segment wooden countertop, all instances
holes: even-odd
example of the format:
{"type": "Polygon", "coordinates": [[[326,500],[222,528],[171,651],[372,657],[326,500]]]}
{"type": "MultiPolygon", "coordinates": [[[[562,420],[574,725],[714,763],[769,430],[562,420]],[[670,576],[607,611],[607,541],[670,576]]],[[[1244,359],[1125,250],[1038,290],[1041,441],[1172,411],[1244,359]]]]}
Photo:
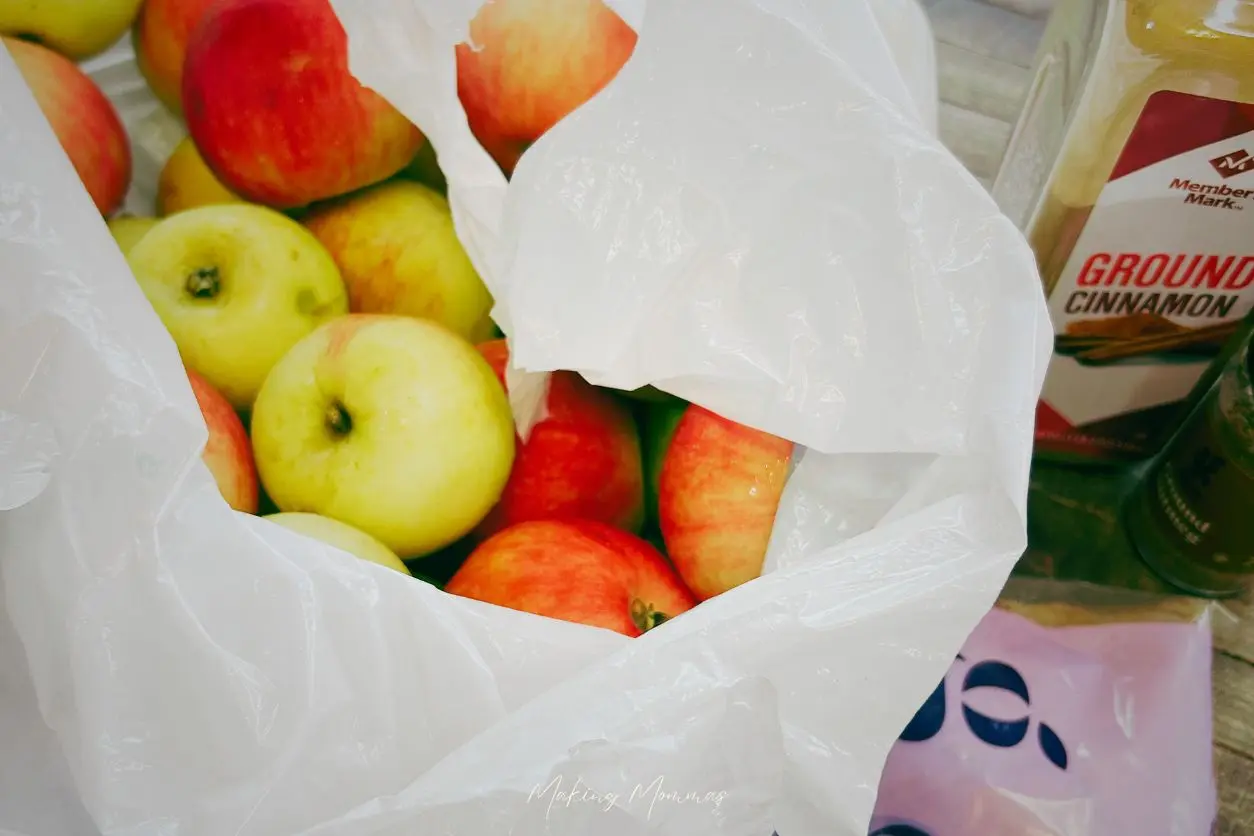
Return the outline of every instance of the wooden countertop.
{"type": "MultiPolygon", "coordinates": [[[[941,99],[939,118],[941,138],[981,181],[988,185],[994,178],[1028,84],[1034,52],[1054,0],[922,0],[928,10],[937,40],[941,99]]],[[[1214,697],[1214,751],[1221,807],[1217,836],[1254,836],[1254,604],[1249,600],[1223,604],[1230,616],[1217,614],[1213,675],[1214,697]]]]}

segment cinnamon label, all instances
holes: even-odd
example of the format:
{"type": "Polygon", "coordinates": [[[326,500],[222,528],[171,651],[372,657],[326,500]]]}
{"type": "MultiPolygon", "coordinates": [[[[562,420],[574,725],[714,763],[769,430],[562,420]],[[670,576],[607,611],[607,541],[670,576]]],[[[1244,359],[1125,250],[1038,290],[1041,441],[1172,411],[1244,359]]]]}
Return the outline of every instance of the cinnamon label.
{"type": "Polygon", "coordinates": [[[1074,207],[1086,220],[1050,291],[1049,304],[1056,332],[1055,354],[1044,388],[1037,424],[1037,451],[1107,459],[1139,459],[1154,453],[1181,416],[1179,407],[1254,306],[1254,211],[1254,155],[1254,110],[1250,106],[1181,92],[1161,91],[1149,96],[1105,186],[1092,207],[1074,207]]]}

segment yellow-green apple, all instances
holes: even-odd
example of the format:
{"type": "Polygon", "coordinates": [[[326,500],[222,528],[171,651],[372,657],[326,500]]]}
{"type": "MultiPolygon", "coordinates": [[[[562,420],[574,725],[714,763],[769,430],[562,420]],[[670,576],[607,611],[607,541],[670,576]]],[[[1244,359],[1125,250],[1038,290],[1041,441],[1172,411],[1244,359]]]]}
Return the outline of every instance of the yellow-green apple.
{"type": "Polygon", "coordinates": [[[501,531],[477,547],[444,588],[450,593],[538,615],[609,629],[633,638],[690,609],[697,602],[660,553],[641,538],[604,524],[585,520],[542,520],[521,523],[501,531]]]}
{"type": "Polygon", "coordinates": [[[159,222],[158,218],[123,214],[114,216],[106,221],[107,225],[117,244],[124,255],[159,222]]]}
{"type": "Polygon", "coordinates": [[[255,402],[251,418],[252,437],[262,483],[279,510],[316,512],[365,530],[402,557],[424,556],[466,535],[498,500],[514,459],[514,426],[506,393],[487,363],[471,344],[440,325],[415,318],[378,314],[353,314],[325,324],[294,346],[272,369],[255,402]]]}
{"type": "Polygon", "coordinates": [[[409,569],[392,550],[375,538],[359,529],[334,519],[317,514],[297,512],[280,513],[266,515],[265,519],[344,551],[360,559],[387,567],[408,575],[409,569]]]}
{"type": "MultiPolygon", "coordinates": [[[[516,439],[517,452],[512,472],[498,504],[476,529],[475,535],[482,539],[519,522],[543,519],[587,519],[638,532],[643,516],[643,482],[639,436],[629,408],[608,392],[596,388],[571,371],[559,371],[550,376],[544,418],[533,426],[526,441],[516,439]]],[[[509,353],[505,339],[480,344],[479,349],[504,386],[509,353]]]]}
{"type": "Polygon", "coordinates": [[[328,0],[215,0],[193,31],[187,49],[182,82],[183,110],[189,130],[206,162],[228,188],[247,199],[280,208],[293,208],[350,192],[390,177],[409,164],[425,139],[417,128],[378,94],[362,86],[348,70],[347,36],[328,0]]]}
{"type": "Polygon", "coordinates": [[[138,282],[177,345],[185,364],[199,372],[239,410],[250,407],[269,370],[292,346],[326,320],[347,313],[347,295],[333,259],[307,229],[276,211],[242,203],[198,207],[165,218],[132,247],[127,259],[138,282]]]}
{"type": "Polygon", "coordinates": [[[702,407],[690,404],[676,422],[663,455],[657,487],[658,519],[666,550],[680,576],[702,601],[759,577],[787,474],[794,444],[770,434],[727,420],[702,407]]]}
{"type": "Polygon", "coordinates": [[[469,42],[458,45],[456,52],[459,95],[474,134],[508,176],[527,147],[564,117],[596,94],[615,76],[636,47],[636,32],[600,0],[487,0],[471,23],[469,42]]]}
{"type": "Polygon", "coordinates": [[[195,396],[208,430],[208,439],[201,457],[214,477],[222,496],[233,509],[249,513],[256,513],[259,499],[258,479],[249,438],[239,417],[229,402],[200,375],[188,368],[187,373],[195,396]]]}
{"type": "Polygon", "coordinates": [[[400,179],[389,181],[348,196],[313,207],[302,220],[333,256],[345,281],[352,312],[397,314],[432,319],[475,343],[490,336],[492,298],[458,240],[447,200],[433,190],[418,183],[400,179]]]}
{"type": "Polygon", "coordinates": [[[184,61],[191,34],[213,0],[144,0],[133,30],[133,45],[139,69],[160,101],[178,115],[182,112],[181,93],[184,61]]]}
{"type": "Polygon", "coordinates": [[[92,200],[103,215],[111,215],[122,203],[130,184],[132,160],[128,138],[114,107],[96,84],[72,62],[56,52],[40,45],[10,38],[0,38],[6,46],[92,200]]]}
{"type": "Polygon", "coordinates": [[[182,139],[164,165],[159,175],[156,199],[158,214],[166,215],[200,206],[243,202],[241,198],[221,183],[205,163],[190,136],[182,139]]]}
{"type": "Polygon", "coordinates": [[[135,18],[142,0],[4,0],[0,5],[0,34],[17,37],[43,44],[74,61],[80,61],[104,51],[124,34],[135,18]]]}

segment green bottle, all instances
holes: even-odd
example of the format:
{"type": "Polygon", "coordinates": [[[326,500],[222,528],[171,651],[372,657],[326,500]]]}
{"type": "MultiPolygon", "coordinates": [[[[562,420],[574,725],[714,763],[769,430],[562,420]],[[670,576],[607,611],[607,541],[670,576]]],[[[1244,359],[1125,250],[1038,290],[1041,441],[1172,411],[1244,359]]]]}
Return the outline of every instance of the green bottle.
{"type": "Polygon", "coordinates": [[[1191,594],[1217,598],[1240,595],[1254,574],[1254,354],[1251,350],[1251,331],[1244,332],[1240,345],[1230,356],[1216,380],[1128,499],[1125,518],[1129,535],[1146,564],[1169,583],[1191,594]]]}

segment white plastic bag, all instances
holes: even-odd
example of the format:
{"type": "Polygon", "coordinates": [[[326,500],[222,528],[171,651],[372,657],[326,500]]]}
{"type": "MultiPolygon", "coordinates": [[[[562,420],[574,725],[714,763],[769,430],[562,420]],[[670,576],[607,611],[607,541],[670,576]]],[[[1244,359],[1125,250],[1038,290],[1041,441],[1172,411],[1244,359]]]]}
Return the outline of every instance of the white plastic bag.
{"type": "MultiPolygon", "coordinates": [[[[0,436],[0,573],[6,618],[0,618],[1,726],[30,732],[4,739],[0,789],[0,828],[36,836],[97,828],[106,835],[582,834],[865,834],[887,751],[997,593],[1022,547],[1031,426],[1051,333],[1029,249],[981,188],[936,142],[901,72],[868,0],[821,4],[767,0],[675,0],[623,9],[641,35],[635,55],[608,88],[526,153],[509,188],[470,135],[453,90],[453,50],[479,0],[333,0],[350,35],[354,70],[429,134],[447,175],[460,234],[492,288],[522,376],[567,367],[624,389],[651,382],[734,418],[807,445],[783,497],[765,575],[637,639],[461,600],[226,507],[198,455],[206,433],[171,341],[140,292],[7,56],[0,53],[0,436]]],[[[138,88],[121,107],[140,155],[165,153],[178,135],[138,88]]],[[[94,67],[117,99],[137,78],[116,53],[94,67]]],[[[156,172],[140,158],[137,187],[156,172]]]]}

